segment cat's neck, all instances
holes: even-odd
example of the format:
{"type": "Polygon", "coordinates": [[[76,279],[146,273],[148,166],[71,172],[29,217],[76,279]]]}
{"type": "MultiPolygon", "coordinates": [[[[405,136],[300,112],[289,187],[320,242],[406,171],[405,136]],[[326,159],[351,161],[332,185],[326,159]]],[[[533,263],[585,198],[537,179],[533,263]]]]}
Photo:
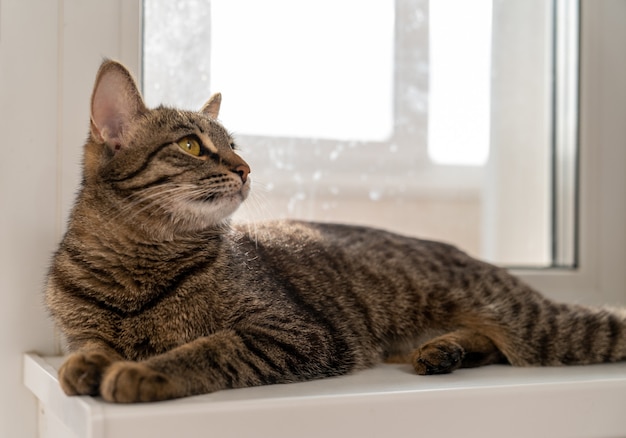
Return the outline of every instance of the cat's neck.
{"type": "Polygon", "coordinates": [[[100,237],[99,242],[104,245],[120,245],[128,247],[128,243],[149,246],[153,246],[163,252],[184,252],[199,246],[204,246],[209,242],[219,242],[223,236],[230,231],[230,223],[226,221],[220,224],[191,232],[183,231],[173,223],[163,221],[163,215],[153,215],[151,211],[138,206],[137,210],[127,212],[115,210],[117,203],[93,194],[93,190],[83,190],[75,209],[72,222],[77,231],[88,234],[97,233],[100,237]],[[81,224],[88,224],[82,228],[81,224]]]}
{"type": "Polygon", "coordinates": [[[73,234],[74,238],[85,243],[84,250],[101,251],[130,259],[135,259],[143,253],[150,256],[151,261],[170,260],[188,253],[196,252],[196,257],[202,257],[203,249],[209,248],[212,253],[216,252],[222,244],[224,236],[229,233],[229,224],[225,223],[220,225],[191,233],[177,232],[169,228],[161,226],[143,218],[138,217],[131,220],[115,219],[115,215],[105,211],[77,210],[70,223],[69,233],[73,234]]]}

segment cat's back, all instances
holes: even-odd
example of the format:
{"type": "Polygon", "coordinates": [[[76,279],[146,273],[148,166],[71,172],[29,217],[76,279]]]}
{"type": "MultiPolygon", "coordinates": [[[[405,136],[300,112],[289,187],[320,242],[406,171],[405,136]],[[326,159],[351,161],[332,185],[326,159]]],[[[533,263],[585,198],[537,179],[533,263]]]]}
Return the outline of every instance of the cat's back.
{"type": "Polygon", "coordinates": [[[402,245],[425,249],[431,245],[453,248],[445,244],[423,240],[401,235],[381,229],[365,226],[297,220],[277,220],[248,224],[236,224],[232,227],[239,236],[265,248],[302,252],[306,249],[308,251],[315,247],[338,251],[370,250],[376,252],[383,251],[391,246],[402,245]]]}
{"type": "Polygon", "coordinates": [[[439,276],[449,270],[474,265],[476,273],[488,266],[474,259],[455,247],[445,243],[414,238],[371,227],[330,223],[311,222],[294,220],[283,220],[258,223],[253,225],[241,224],[234,227],[242,244],[244,250],[262,263],[270,263],[295,275],[299,272],[303,275],[318,273],[329,270],[341,275],[352,272],[378,274],[388,276],[396,276],[400,273],[420,277],[439,276]]]}

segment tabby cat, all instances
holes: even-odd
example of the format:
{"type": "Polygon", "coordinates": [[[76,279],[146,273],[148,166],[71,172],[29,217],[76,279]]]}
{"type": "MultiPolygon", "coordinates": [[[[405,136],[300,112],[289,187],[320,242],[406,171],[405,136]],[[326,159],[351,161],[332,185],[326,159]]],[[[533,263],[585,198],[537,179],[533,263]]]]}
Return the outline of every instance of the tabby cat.
{"type": "Polygon", "coordinates": [[[299,381],[342,375],[388,360],[408,361],[418,374],[448,373],[458,368],[505,362],[516,366],[582,364],[626,360],[626,311],[553,303],[500,268],[478,261],[449,245],[406,237],[366,227],[295,221],[257,223],[252,233],[228,220],[250,192],[250,167],[238,154],[233,138],[217,120],[221,97],[215,93],[198,113],[163,107],[147,109],[130,73],[121,64],[106,60],[98,72],[92,97],[90,133],[84,148],[83,182],[66,233],[50,267],[45,295],[48,308],[64,334],[71,354],[59,370],[59,382],[67,395],[99,395],[111,402],[144,402],[182,397],[230,388],[299,381]]]}

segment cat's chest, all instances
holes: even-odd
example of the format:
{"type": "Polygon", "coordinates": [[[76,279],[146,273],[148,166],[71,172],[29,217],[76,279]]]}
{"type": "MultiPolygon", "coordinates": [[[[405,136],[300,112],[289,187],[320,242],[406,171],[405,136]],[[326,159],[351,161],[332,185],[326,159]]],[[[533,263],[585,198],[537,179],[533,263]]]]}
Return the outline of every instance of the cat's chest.
{"type": "Polygon", "coordinates": [[[179,321],[170,319],[170,320],[153,319],[144,317],[124,320],[120,326],[120,336],[118,340],[119,349],[127,359],[140,360],[172,349],[204,335],[197,321],[186,325],[179,321]]]}
{"type": "Polygon", "coordinates": [[[164,299],[157,304],[136,314],[129,315],[121,319],[118,328],[119,336],[117,340],[119,349],[128,359],[143,359],[167,351],[201,337],[209,335],[220,328],[222,324],[222,318],[216,310],[219,306],[215,302],[210,293],[200,290],[194,290],[187,293],[175,294],[164,299]]]}

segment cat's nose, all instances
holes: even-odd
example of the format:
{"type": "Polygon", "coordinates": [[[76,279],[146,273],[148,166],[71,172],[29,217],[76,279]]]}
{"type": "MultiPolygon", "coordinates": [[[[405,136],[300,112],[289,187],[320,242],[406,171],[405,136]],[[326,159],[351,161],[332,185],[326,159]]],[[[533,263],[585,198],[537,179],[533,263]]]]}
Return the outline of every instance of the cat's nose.
{"type": "Polygon", "coordinates": [[[245,183],[250,172],[250,169],[248,165],[244,164],[240,164],[233,169],[233,172],[238,174],[240,177],[243,183],[245,183]]]}

